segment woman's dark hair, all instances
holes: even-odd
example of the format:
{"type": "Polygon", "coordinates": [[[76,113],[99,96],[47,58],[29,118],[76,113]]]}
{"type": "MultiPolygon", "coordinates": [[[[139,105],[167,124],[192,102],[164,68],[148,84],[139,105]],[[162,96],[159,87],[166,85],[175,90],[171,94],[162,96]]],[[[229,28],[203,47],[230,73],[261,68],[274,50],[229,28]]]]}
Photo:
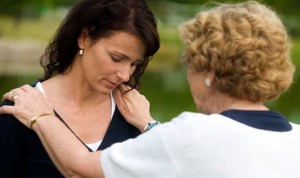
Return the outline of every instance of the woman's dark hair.
{"type": "Polygon", "coordinates": [[[129,85],[134,88],[138,88],[140,84],[140,78],[143,74],[146,67],[149,61],[159,48],[160,44],[159,37],[157,30],[157,24],[156,20],[148,6],[145,0],[81,0],[71,9],[60,25],[53,38],[46,49],[44,54],[41,58],[40,62],[44,70],[44,75],[41,81],[47,80],[48,79],[55,75],[67,72],[67,69],[71,67],[74,58],[79,49],[77,41],[83,29],[86,28],[91,39],[95,42],[101,38],[111,36],[114,32],[123,31],[138,36],[145,46],[146,50],[143,62],[139,64],[127,83],[129,85]]]}

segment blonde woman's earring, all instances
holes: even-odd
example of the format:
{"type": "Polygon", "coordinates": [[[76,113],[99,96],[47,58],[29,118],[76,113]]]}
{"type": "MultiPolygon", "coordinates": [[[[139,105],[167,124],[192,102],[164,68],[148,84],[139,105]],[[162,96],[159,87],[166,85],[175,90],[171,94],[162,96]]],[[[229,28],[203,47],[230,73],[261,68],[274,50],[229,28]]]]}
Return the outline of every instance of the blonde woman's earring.
{"type": "Polygon", "coordinates": [[[209,78],[206,78],[204,82],[205,84],[205,86],[210,87],[211,86],[211,82],[209,78]]]}
{"type": "Polygon", "coordinates": [[[82,49],[79,50],[79,55],[82,56],[84,52],[84,50],[82,49]]]}

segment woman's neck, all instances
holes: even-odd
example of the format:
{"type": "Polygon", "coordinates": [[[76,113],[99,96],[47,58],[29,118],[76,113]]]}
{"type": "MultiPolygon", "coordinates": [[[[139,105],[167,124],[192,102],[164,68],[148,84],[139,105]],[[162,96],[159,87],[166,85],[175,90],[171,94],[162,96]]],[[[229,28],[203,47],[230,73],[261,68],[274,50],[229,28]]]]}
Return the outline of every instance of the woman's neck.
{"type": "Polygon", "coordinates": [[[243,100],[234,98],[221,93],[217,94],[215,92],[215,96],[214,97],[213,102],[209,103],[212,105],[210,106],[215,106],[211,112],[212,113],[220,113],[226,110],[233,110],[231,109],[240,110],[269,110],[264,104],[263,102],[253,102],[249,100],[243,100]]]}
{"type": "Polygon", "coordinates": [[[234,109],[239,110],[269,110],[264,104],[263,102],[254,102],[246,100],[234,100],[236,101],[232,103],[226,110],[234,109]]]}
{"type": "Polygon", "coordinates": [[[72,104],[75,108],[75,106],[81,108],[86,107],[84,106],[88,107],[92,105],[98,105],[108,100],[110,101],[110,95],[105,94],[105,95],[100,93],[95,90],[92,89],[86,81],[84,83],[81,78],[77,76],[73,76],[72,73],[68,73],[63,75],[61,74],[55,76],[50,79],[43,82],[43,86],[45,90],[46,94],[49,98],[49,99],[58,101],[63,102],[68,102],[68,104],[72,104]]]}

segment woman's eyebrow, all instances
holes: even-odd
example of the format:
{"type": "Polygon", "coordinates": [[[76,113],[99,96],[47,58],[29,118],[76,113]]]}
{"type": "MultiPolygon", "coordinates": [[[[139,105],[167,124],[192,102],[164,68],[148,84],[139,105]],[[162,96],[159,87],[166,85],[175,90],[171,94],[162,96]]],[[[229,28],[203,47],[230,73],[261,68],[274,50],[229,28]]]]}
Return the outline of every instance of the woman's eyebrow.
{"type": "MultiPolygon", "coordinates": [[[[130,57],[121,52],[113,50],[113,53],[117,53],[115,54],[120,55],[120,57],[127,59],[132,59],[130,57]]],[[[143,57],[135,60],[134,58],[133,61],[136,62],[142,61],[145,59],[143,57]]]]}

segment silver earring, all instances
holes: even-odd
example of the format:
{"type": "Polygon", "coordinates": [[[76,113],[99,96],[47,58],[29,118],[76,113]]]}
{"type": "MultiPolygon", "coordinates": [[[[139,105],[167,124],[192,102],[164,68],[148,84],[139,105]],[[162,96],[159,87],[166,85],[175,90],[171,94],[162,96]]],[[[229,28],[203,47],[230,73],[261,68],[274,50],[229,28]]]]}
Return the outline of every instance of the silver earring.
{"type": "Polygon", "coordinates": [[[82,56],[84,52],[84,50],[82,49],[79,50],[79,55],[81,55],[82,56]]]}
{"type": "Polygon", "coordinates": [[[207,87],[210,87],[211,86],[211,82],[209,78],[206,78],[204,82],[207,87]]]}

